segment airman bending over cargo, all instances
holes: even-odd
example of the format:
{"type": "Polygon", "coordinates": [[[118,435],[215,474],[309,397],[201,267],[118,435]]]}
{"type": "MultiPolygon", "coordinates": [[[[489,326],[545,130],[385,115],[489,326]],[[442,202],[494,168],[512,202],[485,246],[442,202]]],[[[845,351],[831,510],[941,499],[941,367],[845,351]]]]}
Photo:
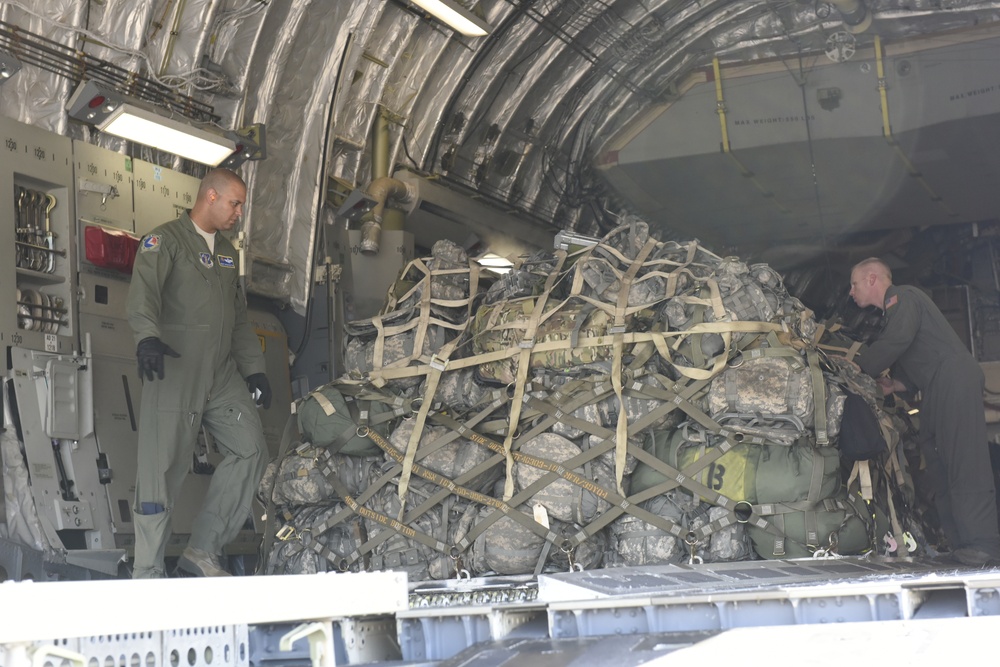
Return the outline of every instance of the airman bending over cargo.
{"type": "Polygon", "coordinates": [[[916,287],[892,285],[891,270],[881,259],[869,258],[852,267],[850,294],[859,307],[875,306],[883,311],[884,328],[873,343],[859,355],[857,361],[863,371],[877,378],[884,394],[896,391],[921,392],[920,417],[920,444],[932,481],[936,507],[945,533],[951,543],[953,559],[967,565],[983,565],[1000,558],[1000,539],[993,477],[989,455],[983,403],[984,375],[980,366],[930,298],[916,287]],[[881,377],[889,368],[893,376],[881,377]]]}

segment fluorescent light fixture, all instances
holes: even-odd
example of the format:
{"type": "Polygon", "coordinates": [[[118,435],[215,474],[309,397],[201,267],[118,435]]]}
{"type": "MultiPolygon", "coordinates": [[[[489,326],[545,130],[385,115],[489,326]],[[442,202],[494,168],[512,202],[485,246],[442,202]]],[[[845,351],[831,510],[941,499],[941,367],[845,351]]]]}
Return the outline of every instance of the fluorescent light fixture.
{"type": "Polygon", "coordinates": [[[475,37],[484,36],[490,33],[492,28],[489,24],[453,0],[409,0],[414,4],[420,7],[461,34],[475,37]]]}
{"type": "Polygon", "coordinates": [[[919,409],[917,408],[913,408],[908,411],[908,415],[913,416],[919,413],[919,409]]]}
{"type": "Polygon", "coordinates": [[[513,267],[513,261],[493,253],[488,253],[476,260],[480,265],[487,270],[502,275],[510,272],[513,267]]]}
{"type": "Polygon", "coordinates": [[[215,167],[232,154],[236,149],[235,142],[224,137],[139,107],[128,104],[121,104],[104,120],[97,125],[101,131],[144,145],[194,161],[215,167]]]}

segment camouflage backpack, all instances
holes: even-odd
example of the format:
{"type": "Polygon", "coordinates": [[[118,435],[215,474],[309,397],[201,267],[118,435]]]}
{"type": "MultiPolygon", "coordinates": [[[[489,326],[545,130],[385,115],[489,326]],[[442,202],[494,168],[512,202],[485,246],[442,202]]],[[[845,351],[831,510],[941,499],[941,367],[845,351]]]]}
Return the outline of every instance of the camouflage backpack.
{"type": "MultiPolygon", "coordinates": [[[[610,313],[583,302],[567,302],[560,305],[549,302],[540,318],[534,338],[534,343],[551,342],[565,342],[562,346],[548,351],[533,352],[530,356],[529,365],[531,369],[553,369],[560,370],[611,358],[612,351],[610,337],[606,346],[578,347],[575,342],[581,338],[606,336],[611,322],[610,313]]],[[[479,307],[471,326],[473,350],[476,355],[512,350],[513,357],[483,363],[478,366],[478,379],[487,382],[506,385],[516,381],[518,369],[518,349],[522,342],[538,302],[534,297],[479,307]]]]}

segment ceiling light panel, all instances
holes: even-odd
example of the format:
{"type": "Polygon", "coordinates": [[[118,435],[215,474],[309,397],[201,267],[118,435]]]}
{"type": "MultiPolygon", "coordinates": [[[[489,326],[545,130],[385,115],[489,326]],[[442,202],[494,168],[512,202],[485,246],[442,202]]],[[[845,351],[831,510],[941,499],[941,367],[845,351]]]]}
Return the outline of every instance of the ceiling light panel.
{"type": "Polygon", "coordinates": [[[485,36],[491,32],[492,27],[485,21],[453,0],[410,0],[413,4],[418,6],[448,25],[461,34],[474,37],[485,36]]]}

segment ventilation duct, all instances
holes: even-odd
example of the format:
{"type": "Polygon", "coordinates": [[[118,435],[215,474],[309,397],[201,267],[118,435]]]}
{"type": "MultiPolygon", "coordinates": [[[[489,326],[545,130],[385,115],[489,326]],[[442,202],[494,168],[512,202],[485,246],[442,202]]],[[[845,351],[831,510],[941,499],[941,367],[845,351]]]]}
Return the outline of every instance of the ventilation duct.
{"type": "Polygon", "coordinates": [[[872,25],[872,17],[871,13],[863,0],[831,0],[831,4],[836,7],[849,31],[852,33],[858,34],[866,31],[872,25]]]}
{"type": "Polygon", "coordinates": [[[416,197],[407,206],[406,229],[414,234],[416,244],[429,249],[437,239],[447,238],[461,245],[472,245],[467,242],[472,235],[483,241],[491,251],[503,256],[531,249],[552,249],[556,229],[499,210],[493,206],[409,171],[402,170],[394,173],[393,178],[416,190],[416,197]]]}

